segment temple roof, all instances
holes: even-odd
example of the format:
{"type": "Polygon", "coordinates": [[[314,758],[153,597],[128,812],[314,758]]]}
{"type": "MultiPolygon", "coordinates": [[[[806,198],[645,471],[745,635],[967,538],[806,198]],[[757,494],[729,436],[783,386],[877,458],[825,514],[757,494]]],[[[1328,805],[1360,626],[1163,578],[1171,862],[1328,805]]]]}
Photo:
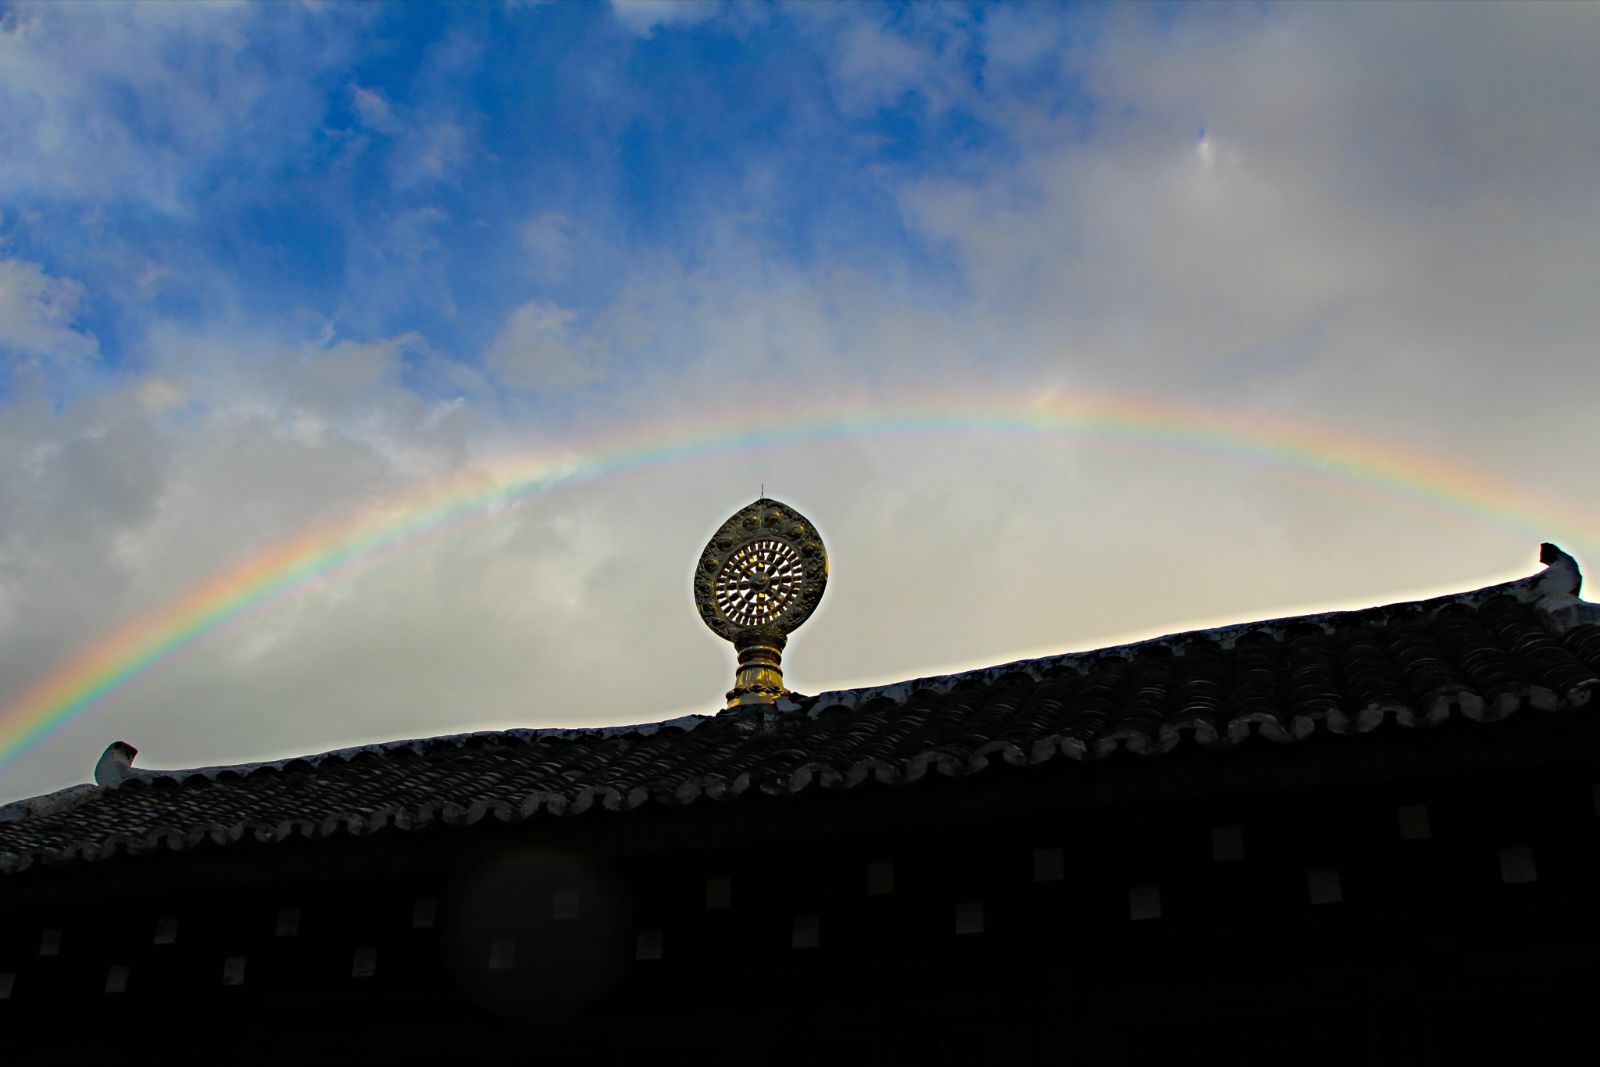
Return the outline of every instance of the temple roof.
{"type": "Polygon", "coordinates": [[[1222,747],[1296,742],[1322,730],[1334,736],[1433,726],[1455,717],[1489,724],[1522,710],[1567,711],[1585,708],[1600,685],[1600,607],[1578,598],[1582,578],[1571,556],[1545,544],[1545,569],[1525,579],[1425,600],[1192,631],[1115,647],[1021,661],[958,674],[808,696],[790,694],[774,706],[739,708],[636,726],[583,729],[520,729],[391,742],[266,763],[167,771],[131,768],[131,746],[109,748],[96,775],[99,782],[0,807],[0,872],[148,852],[375,833],[558,817],[595,810],[642,816],[652,809],[822,790],[847,791],[870,781],[900,787],[930,776],[967,780],[987,768],[1157,756],[1185,746],[1222,747]]]}

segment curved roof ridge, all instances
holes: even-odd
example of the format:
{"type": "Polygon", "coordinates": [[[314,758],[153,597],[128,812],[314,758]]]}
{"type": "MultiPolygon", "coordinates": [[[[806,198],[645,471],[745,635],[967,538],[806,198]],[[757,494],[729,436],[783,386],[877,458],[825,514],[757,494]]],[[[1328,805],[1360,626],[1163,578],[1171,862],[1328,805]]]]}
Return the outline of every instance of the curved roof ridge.
{"type": "Polygon", "coordinates": [[[241,778],[262,770],[279,770],[298,762],[314,767],[330,762],[348,762],[364,755],[378,755],[408,749],[418,754],[447,747],[461,748],[474,742],[508,740],[532,743],[547,737],[573,740],[627,735],[648,736],[666,729],[691,730],[713,716],[692,714],[651,723],[596,727],[514,728],[506,730],[474,731],[422,738],[398,739],[270,760],[186,768],[128,768],[118,781],[103,785],[80,783],[46,794],[19,799],[0,806],[0,823],[22,821],[72,809],[101,794],[118,789],[131,780],[147,784],[161,779],[179,783],[194,778],[213,780],[227,773],[241,778]]]}
{"type": "Polygon", "coordinates": [[[1297,741],[1314,734],[1365,735],[1386,725],[1429,727],[1455,719],[1491,724],[1528,709],[1544,712],[1585,709],[1600,703],[1600,606],[1578,599],[1581,577],[1574,561],[1553,546],[1544,546],[1545,570],[1529,577],[1440,597],[1196,630],[1097,650],[1031,659],[959,674],[808,697],[795,694],[773,707],[747,707],[629,726],[511,729],[377,743],[271,761],[168,771],[134,769],[134,747],[118,741],[102,756],[97,782],[0,808],[0,871],[247,840],[262,842],[575,815],[824,790],[851,790],[866,782],[905,786],[932,777],[970,778],[995,763],[1018,767],[1165,753],[1190,745],[1220,750],[1244,743],[1297,741]],[[1362,629],[1359,677],[1339,675],[1328,666],[1329,651],[1351,627],[1362,629]],[[1262,675],[1251,633],[1277,642],[1271,659],[1291,675],[1239,686],[1222,684],[1239,672],[1262,675]],[[129,779],[178,787],[122,789],[129,779]],[[853,716],[825,715],[845,703],[857,706],[853,716]],[[426,773],[414,773],[413,756],[427,760],[426,773]],[[1144,649],[1164,651],[1133,665],[1144,649]]]}
{"type": "Polygon", "coordinates": [[[15,822],[71,810],[100,794],[100,788],[90,783],[79,783],[45,794],[17,800],[0,806],[0,823],[15,822]]]}
{"type": "Polygon", "coordinates": [[[260,770],[278,770],[297,762],[314,767],[333,761],[348,762],[364,755],[378,755],[408,749],[418,754],[447,747],[461,748],[473,743],[509,740],[531,744],[546,738],[565,740],[589,739],[628,735],[647,736],[668,729],[691,730],[712,716],[691,714],[657,722],[595,727],[512,728],[505,730],[489,730],[369,743],[312,754],[292,756],[275,760],[215,765],[193,768],[156,769],[130,768],[123,781],[138,780],[148,783],[159,778],[181,782],[195,776],[213,780],[225,773],[243,777],[260,770]]]}
{"type": "Polygon", "coordinates": [[[828,708],[858,708],[882,699],[902,703],[918,692],[943,693],[967,683],[985,684],[1018,671],[1038,681],[1044,674],[1065,667],[1083,673],[1106,658],[1132,659],[1147,649],[1163,648],[1176,654],[1202,642],[1229,649],[1245,634],[1287,630],[1289,626],[1315,625],[1329,630],[1339,621],[1365,615],[1382,616],[1397,612],[1427,613],[1452,604],[1475,605],[1503,595],[1538,606],[1562,629],[1583,623],[1600,623],[1600,606],[1580,600],[1581,574],[1574,559],[1552,543],[1541,545],[1542,570],[1528,576],[1459,593],[1361,608],[1281,617],[1171,633],[1112,646],[1024,659],[945,675],[927,676],[874,686],[825,691],[814,696],[788,693],[772,708],[730,709],[713,715],[689,714],[655,722],[611,726],[515,728],[382,741],[272,760],[171,769],[127,767],[118,780],[99,786],[81,785],[0,806],[0,822],[23,821],[68,809],[132,781],[181,783],[198,777],[213,781],[225,775],[243,778],[260,771],[276,771],[300,762],[312,768],[408,750],[420,754],[484,743],[594,740],[631,735],[645,737],[666,730],[690,731],[713,719],[737,718],[739,730],[755,731],[783,716],[797,712],[813,716],[828,708]]]}
{"type": "Polygon", "coordinates": [[[1116,645],[1031,658],[944,675],[930,676],[875,686],[826,691],[813,697],[787,696],[778,702],[779,710],[808,709],[812,715],[828,707],[857,708],[880,698],[901,702],[917,691],[944,692],[968,682],[986,683],[1006,674],[1021,672],[1035,678],[1063,666],[1081,672],[1105,658],[1131,659],[1146,649],[1163,648],[1176,653],[1193,644],[1210,641],[1228,650],[1242,635],[1283,630],[1292,625],[1317,625],[1329,630],[1337,622],[1364,615],[1382,615],[1400,611],[1432,612],[1451,605],[1475,606],[1499,596],[1509,596],[1542,609],[1564,628],[1583,623],[1600,623],[1600,606],[1579,599],[1582,576],[1575,559],[1551,542],[1541,544],[1541,559],[1546,568],[1527,576],[1470,590],[1418,600],[1388,602],[1368,607],[1280,617],[1170,633],[1116,645]]]}

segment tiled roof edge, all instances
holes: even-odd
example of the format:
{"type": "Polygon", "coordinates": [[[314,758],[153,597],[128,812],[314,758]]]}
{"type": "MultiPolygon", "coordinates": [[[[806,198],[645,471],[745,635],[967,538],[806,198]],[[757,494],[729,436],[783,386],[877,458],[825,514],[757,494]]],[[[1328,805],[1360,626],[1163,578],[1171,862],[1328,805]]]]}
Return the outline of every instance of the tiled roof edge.
{"type": "Polygon", "coordinates": [[[0,806],[0,823],[15,822],[30,818],[53,814],[75,808],[99,795],[100,791],[97,786],[85,783],[71,786],[47,794],[18,800],[0,806]]]}
{"type": "MultiPolygon", "coordinates": [[[[1110,657],[1131,659],[1144,649],[1162,647],[1176,653],[1197,642],[1212,642],[1228,649],[1244,634],[1281,631],[1290,626],[1318,625],[1330,631],[1338,621],[1356,616],[1390,613],[1427,613],[1452,604],[1475,605],[1506,595],[1538,607],[1558,629],[1600,621],[1600,606],[1578,598],[1582,577],[1575,560],[1552,544],[1545,544],[1541,558],[1548,566],[1531,576],[1462,593],[1351,610],[1284,617],[1171,634],[1110,647],[1023,660],[942,676],[931,676],[886,685],[825,692],[812,697],[793,693],[779,700],[773,710],[739,709],[719,713],[740,718],[740,728],[756,731],[778,716],[796,712],[813,715],[830,708],[853,709],[881,699],[902,703],[918,691],[944,692],[968,682],[988,682],[1019,671],[1035,678],[1064,667],[1084,673],[1095,663],[1110,657]]],[[[553,728],[520,728],[381,742],[276,760],[185,769],[127,769],[121,781],[101,786],[81,785],[0,806],[0,822],[20,821],[70,809],[130,780],[182,782],[196,777],[214,780],[225,773],[240,777],[302,763],[312,767],[404,750],[419,754],[481,742],[557,740],[650,735],[667,729],[692,730],[716,716],[690,714],[654,723],[601,727],[553,728]]],[[[542,806],[559,814],[570,802],[553,793],[542,806]]],[[[643,798],[630,798],[614,803],[608,797],[603,808],[634,808],[643,798]]],[[[1355,731],[1367,732],[1385,717],[1381,712],[1373,722],[1365,712],[1355,731]]],[[[0,852],[0,871],[15,869],[16,856],[0,852]]],[[[1203,743],[1232,743],[1240,737],[1208,739],[1195,737],[1203,743]]],[[[1163,739],[1162,751],[1176,743],[1176,735],[1163,739]]],[[[1459,709],[1469,718],[1479,718],[1474,709],[1459,709]]],[[[1143,753],[1142,744],[1118,745],[1143,753]]],[[[1080,760],[1088,753],[1068,752],[1080,760]]],[[[923,767],[910,777],[921,777],[923,767]]]]}
{"type": "Polygon", "coordinates": [[[647,736],[669,729],[690,731],[712,715],[686,715],[659,722],[616,726],[577,728],[515,728],[498,731],[477,731],[458,734],[372,743],[315,754],[289,757],[276,760],[185,769],[152,769],[130,768],[122,781],[137,780],[147,783],[157,779],[180,781],[196,777],[215,779],[224,773],[242,777],[261,770],[278,770],[292,763],[304,763],[313,767],[332,762],[348,762],[362,755],[380,755],[402,750],[420,754],[447,748],[461,748],[480,741],[516,741],[531,744],[544,739],[570,739],[616,737],[628,735],[647,736]]]}
{"type": "Polygon", "coordinates": [[[1575,560],[1553,543],[1541,544],[1541,558],[1548,566],[1533,575],[1464,592],[1415,601],[1401,601],[1364,608],[1284,617],[1174,633],[1119,645],[1022,660],[941,676],[929,676],[885,685],[828,691],[809,697],[792,694],[777,701],[777,711],[805,711],[813,716],[828,708],[856,709],[879,699],[902,703],[916,692],[943,693],[967,683],[989,683],[1008,674],[1023,673],[1036,680],[1055,669],[1070,668],[1081,674],[1106,658],[1132,659],[1142,651],[1158,647],[1179,654],[1188,646],[1202,642],[1215,643],[1226,650],[1245,634],[1267,633],[1278,637],[1290,626],[1317,625],[1329,632],[1341,621],[1357,616],[1402,612],[1424,614],[1451,605],[1474,606],[1504,595],[1533,605],[1549,616],[1559,631],[1587,623],[1600,624],[1600,605],[1584,601],[1578,596],[1583,578],[1575,560]]]}
{"type": "MultiPolygon", "coordinates": [[[[640,788],[624,793],[612,787],[587,786],[573,794],[538,790],[519,798],[479,799],[468,805],[442,801],[366,812],[350,811],[317,818],[294,818],[267,825],[248,820],[182,830],[159,826],[137,835],[121,833],[56,848],[0,851],[0,874],[20,873],[39,863],[50,865],[137,855],[160,849],[182,850],[204,843],[223,845],[249,838],[268,845],[297,837],[319,841],[342,833],[359,836],[390,829],[417,830],[436,824],[461,828],[482,822],[519,823],[542,812],[551,816],[578,815],[590,810],[629,811],[653,801],[682,807],[704,798],[722,802],[752,791],[789,796],[811,789],[845,792],[872,780],[885,785],[906,785],[928,777],[960,778],[979,773],[995,761],[1014,766],[1035,766],[1061,759],[1079,762],[1113,757],[1122,752],[1145,757],[1163,755],[1188,740],[1204,748],[1229,748],[1245,742],[1295,743],[1321,730],[1337,735],[1367,734],[1389,723],[1412,729],[1436,726],[1456,716],[1477,723],[1494,723],[1526,709],[1547,713],[1585,708],[1600,689],[1589,684],[1563,696],[1541,686],[1521,686],[1490,704],[1474,694],[1440,690],[1415,709],[1404,705],[1372,704],[1351,715],[1338,711],[1281,722],[1250,717],[1233,720],[1225,732],[1168,724],[1154,734],[1131,732],[1107,735],[1089,747],[1070,735],[1053,735],[1036,740],[1027,750],[1008,742],[989,742],[965,758],[934,748],[905,759],[864,759],[842,766],[821,759],[799,766],[783,781],[756,783],[749,774],[700,776],[680,782],[669,799],[640,788]]],[[[97,793],[92,786],[73,787],[97,793]]]]}
{"type": "MultiPolygon", "coordinates": [[[[460,748],[478,741],[519,741],[530,744],[546,738],[569,739],[633,735],[648,736],[667,729],[692,730],[712,715],[687,715],[654,723],[584,728],[516,728],[500,731],[480,731],[415,739],[405,739],[354,746],[317,754],[288,757],[276,760],[183,769],[159,769],[129,768],[119,782],[104,785],[78,784],[50,793],[0,805],[0,823],[16,822],[69,810],[134,780],[147,784],[159,779],[180,782],[197,777],[213,780],[225,773],[241,777],[263,770],[279,770],[295,762],[314,767],[333,762],[348,762],[362,755],[379,755],[406,749],[418,754],[451,747],[460,748]]],[[[5,869],[3,862],[7,854],[0,854],[0,869],[5,869]]]]}

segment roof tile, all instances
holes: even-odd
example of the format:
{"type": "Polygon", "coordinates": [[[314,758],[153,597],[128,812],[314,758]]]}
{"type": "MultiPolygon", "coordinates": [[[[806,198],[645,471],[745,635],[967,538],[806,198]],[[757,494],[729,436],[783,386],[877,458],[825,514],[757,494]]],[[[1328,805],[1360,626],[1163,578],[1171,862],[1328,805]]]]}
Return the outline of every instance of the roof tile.
{"type": "Polygon", "coordinates": [[[387,744],[261,765],[168,772],[135,770],[115,788],[82,787],[0,808],[0,870],[131,853],[356,833],[556,816],[597,808],[618,811],[822,788],[847,790],[867,781],[903,785],[931,775],[963,778],[997,762],[1016,766],[1129,751],[1149,756],[1183,744],[1230,745],[1254,736],[1290,742],[1321,729],[1336,734],[1371,731],[1387,720],[1422,727],[1457,715],[1488,722],[1527,707],[1549,710],[1584,707],[1600,684],[1600,610],[1576,598],[1577,567],[1559,554],[1549,569],[1531,578],[1452,597],[1182,634],[1095,653],[1050,657],[961,675],[809,697],[790,696],[778,709],[746,708],[630,728],[554,731],[519,730],[387,744]]]}

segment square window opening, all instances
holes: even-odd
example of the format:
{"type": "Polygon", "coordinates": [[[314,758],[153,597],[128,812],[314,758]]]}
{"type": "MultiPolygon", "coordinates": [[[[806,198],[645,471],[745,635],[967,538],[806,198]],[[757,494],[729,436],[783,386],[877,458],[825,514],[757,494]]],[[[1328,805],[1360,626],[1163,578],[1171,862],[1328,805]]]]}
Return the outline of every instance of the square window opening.
{"type": "Polygon", "coordinates": [[[1335,868],[1309,870],[1307,874],[1308,897],[1312,905],[1321,905],[1339,903],[1343,898],[1340,872],[1335,868]]]}
{"type": "Polygon", "coordinates": [[[1038,882],[1056,882],[1064,880],[1065,872],[1064,849],[1060,847],[1042,847],[1033,849],[1033,881],[1038,882]]]}

